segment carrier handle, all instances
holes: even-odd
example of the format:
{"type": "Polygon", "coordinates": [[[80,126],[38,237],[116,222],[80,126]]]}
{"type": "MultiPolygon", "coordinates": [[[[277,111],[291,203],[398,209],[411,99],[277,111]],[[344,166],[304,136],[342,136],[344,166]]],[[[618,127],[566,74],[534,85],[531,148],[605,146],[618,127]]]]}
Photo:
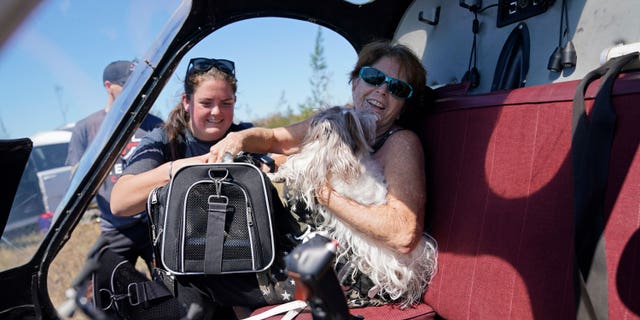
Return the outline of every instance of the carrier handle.
{"type": "Polygon", "coordinates": [[[226,168],[210,168],[208,172],[208,176],[213,180],[216,181],[222,181],[227,179],[229,175],[229,170],[226,168]],[[221,177],[220,173],[224,173],[221,177]]]}
{"type": "Polygon", "coordinates": [[[226,180],[229,175],[229,170],[226,168],[210,168],[208,171],[208,175],[209,177],[215,185],[216,195],[218,197],[220,197],[221,190],[223,181],[226,180]]]}

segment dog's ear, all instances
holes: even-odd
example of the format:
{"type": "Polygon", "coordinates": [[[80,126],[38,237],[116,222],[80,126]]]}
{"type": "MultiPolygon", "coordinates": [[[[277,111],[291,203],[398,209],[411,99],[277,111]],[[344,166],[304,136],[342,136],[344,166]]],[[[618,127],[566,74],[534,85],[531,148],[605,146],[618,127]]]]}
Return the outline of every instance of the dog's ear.
{"type": "Polygon", "coordinates": [[[362,131],[369,145],[372,146],[375,142],[376,136],[376,132],[378,116],[376,113],[370,110],[366,109],[367,110],[356,110],[362,129],[362,131]]]}
{"type": "Polygon", "coordinates": [[[348,109],[349,111],[344,113],[345,117],[345,126],[348,131],[351,140],[350,144],[354,154],[361,155],[370,152],[370,142],[366,135],[358,114],[354,109],[348,109]]]}

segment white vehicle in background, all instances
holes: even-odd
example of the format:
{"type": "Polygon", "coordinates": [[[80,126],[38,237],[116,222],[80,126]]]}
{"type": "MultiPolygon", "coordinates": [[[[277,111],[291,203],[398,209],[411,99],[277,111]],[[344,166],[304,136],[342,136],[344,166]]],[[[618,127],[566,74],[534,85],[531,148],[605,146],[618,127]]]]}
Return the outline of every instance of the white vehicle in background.
{"type": "Polygon", "coordinates": [[[66,190],[69,183],[71,172],[71,166],[66,166],[65,161],[67,156],[68,146],[71,136],[71,131],[66,128],[56,130],[41,132],[29,138],[33,141],[33,147],[13,204],[7,225],[6,231],[13,231],[27,227],[27,231],[37,226],[42,230],[46,230],[60,201],[66,190]],[[39,190],[39,193],[34,193],[33,190],[39,190]]]}

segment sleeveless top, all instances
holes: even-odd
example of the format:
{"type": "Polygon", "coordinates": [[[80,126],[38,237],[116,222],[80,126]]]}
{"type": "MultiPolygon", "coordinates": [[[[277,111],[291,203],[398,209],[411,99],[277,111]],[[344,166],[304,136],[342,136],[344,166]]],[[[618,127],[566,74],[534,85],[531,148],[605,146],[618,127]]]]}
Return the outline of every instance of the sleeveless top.
{"type": "Polygon", "coordinates": [[[406,130],[403,128],[398,128],[396,129],[391,129],[385,132],[381,138],[379,139],[381,140],[376,141],[372,147],[375,154],[384,144],[389,137],[399,131],[406,130]]]}

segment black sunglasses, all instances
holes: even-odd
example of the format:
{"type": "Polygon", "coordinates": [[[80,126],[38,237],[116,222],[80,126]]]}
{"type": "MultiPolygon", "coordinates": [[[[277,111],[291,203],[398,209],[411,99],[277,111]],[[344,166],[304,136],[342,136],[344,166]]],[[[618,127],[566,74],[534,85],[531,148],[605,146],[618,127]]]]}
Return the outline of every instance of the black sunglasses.
{"type": "Polygon", "coordinates": [[[411,97],[413,93],[413,89],[411,85],[406,82],[399,79],[393,78],[388,76],[381,71],[375,68],[367,66],[361,68],[359,73],[359,77],[366,83],[370,85],[378,87],[385,83],[387,84],[387,89],[390,93],[398,98],[407,99],[411,97]]]}
{"type": "Polygon", "coordinates": [[[235,66],[234,62],[229,60],[223,59],[213,59],[198,57],[200,58],[192,58],[189,63],[187,70],[187,76],[192,72],[206,72],[214,67],[219,70],[230,75],[235,76],[235,66]]]}

